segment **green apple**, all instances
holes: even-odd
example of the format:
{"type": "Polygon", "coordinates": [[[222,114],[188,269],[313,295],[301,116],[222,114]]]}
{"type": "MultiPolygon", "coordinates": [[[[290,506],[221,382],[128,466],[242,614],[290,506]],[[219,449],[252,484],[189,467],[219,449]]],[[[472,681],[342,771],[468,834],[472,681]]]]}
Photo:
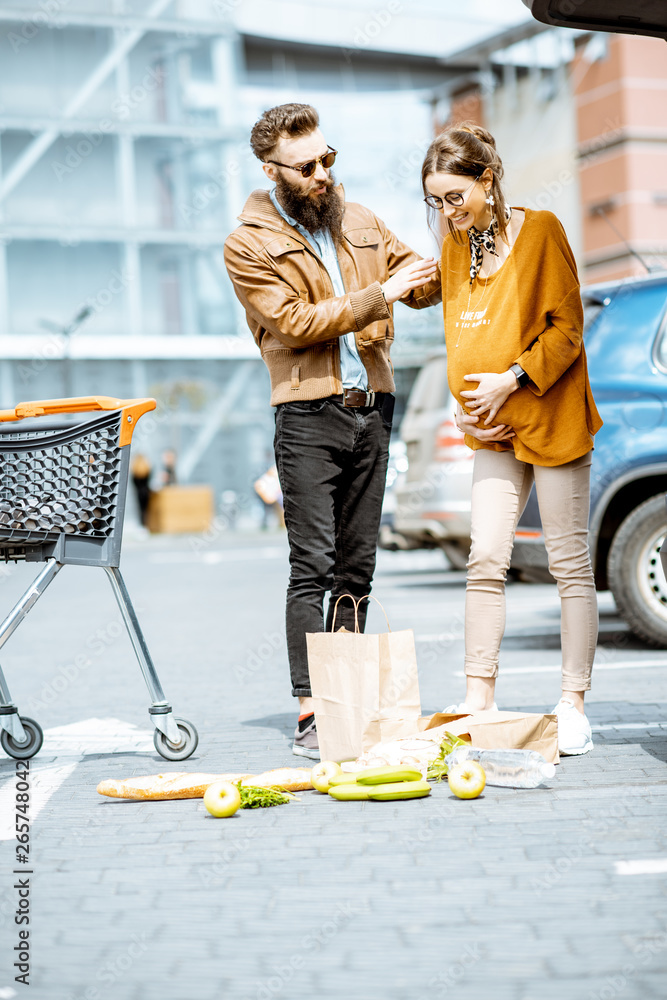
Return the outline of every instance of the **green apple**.
{"type": "Polygon", "coordinates": [[[484,789],[486,782],[486,776],[483,768],[478,762],[471,760],[466,760],[455,765],[449,769],[447,777],[450,789],[455,796],[462,799],[470,799],[478,797],[484,789]]]}
{"type": "Polygon", "coordinates": [[[327,793],[329,789],[331,778],[342,773],[342,769],[338,763],[331,761],[322,761],[312,768],[311,773],[311,782],[313,786],[318,792],[327,793]]]}
{"type": "Polygon", "coordinates": [[[216,818],[227,818],[235,814],[241,805],[241,796],[237,786],[228,781],[219,781],[208,786],[203,797],[204,804],[208,812],[216,818]]]}

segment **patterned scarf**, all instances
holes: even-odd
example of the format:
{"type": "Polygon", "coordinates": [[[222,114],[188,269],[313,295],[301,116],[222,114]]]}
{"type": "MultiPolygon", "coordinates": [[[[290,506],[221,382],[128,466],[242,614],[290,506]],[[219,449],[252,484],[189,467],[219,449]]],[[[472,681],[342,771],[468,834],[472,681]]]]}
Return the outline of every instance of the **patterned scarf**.
{"type": "MultiPolygon", "coordinates": [[[[491,223],[487,229],[480,231],[473,226],[468,231],[471,252],[470,275],[470,283],[471,285],[480,270],[483,262],[483,248],[492,255],[498,256],[495,245],[495,237],[498,232],[498,225],[496,217],[494,216],[491,223]]],[[[511,215],[510,208],[506,208],[506,219],[508,222],[511,215]]]]}

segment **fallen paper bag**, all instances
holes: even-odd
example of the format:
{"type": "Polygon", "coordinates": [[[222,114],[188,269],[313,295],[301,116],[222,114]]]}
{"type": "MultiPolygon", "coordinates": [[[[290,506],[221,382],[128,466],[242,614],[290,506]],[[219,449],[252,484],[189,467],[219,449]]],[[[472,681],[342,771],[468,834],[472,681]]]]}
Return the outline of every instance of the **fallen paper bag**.
{"type": "Polygon", "coordinates": [[[308,662],[318,739],[321,760],[341,761],[355,758],[378,743],[392,740],[417,732],[421,714],[414,635],[412,630],[391,632],[377,634],[361,633],[358,629],[358,601],[355,605],[355,631],[334,631],[335,613],[331,632],[307,633],[308,662]]]}
{"type": "Polygon", "coordinates": [[[447,731],[462,737],[468,736],[473,746],[484,749],[529,749],[540,753],[547,761],[555,764],[559,763],[557,728],[557,718],[555,714],[526,713],[497,711],[483,711],[464,716],[439,713],[422,720],[420,726],[422,733],[431,736],[434,732],[443,733],[447,731]]]}

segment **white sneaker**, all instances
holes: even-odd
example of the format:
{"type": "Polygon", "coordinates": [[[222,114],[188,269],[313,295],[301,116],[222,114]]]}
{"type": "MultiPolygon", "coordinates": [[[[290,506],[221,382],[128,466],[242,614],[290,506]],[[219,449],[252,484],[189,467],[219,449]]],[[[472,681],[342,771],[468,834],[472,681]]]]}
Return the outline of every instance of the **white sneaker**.
{"type": "MultiPolygon", "coordinates": [[[[454,704],[447,707],[442,710],[442,714],[470,714],[481,710],[479,710],[468,707],[465,702],[458,705],[454,704]]],[[[492,708],[488,711],[499,711],[495,702],[494,701],[492,708]]]]}
{"type": "Polygon", "coordinates": [[[593,747],[591,727],[587,717],[579,712],[570,699],[562,698],[552,711],[557,715],[558,737],[558,747],[561,755],[581,755],[590,751],[593,747]]]}

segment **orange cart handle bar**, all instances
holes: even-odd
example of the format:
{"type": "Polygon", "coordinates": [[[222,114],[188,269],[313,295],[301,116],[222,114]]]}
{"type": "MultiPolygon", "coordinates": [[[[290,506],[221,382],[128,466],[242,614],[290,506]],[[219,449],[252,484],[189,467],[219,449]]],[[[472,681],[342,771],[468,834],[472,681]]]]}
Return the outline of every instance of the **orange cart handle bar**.
{"type": "Polygon", "coordinates": [[[156,400],[152,398],[130,399],[121,399],[105,396],[87,396],[25,402],[18,403],[13,410],[0,410],[0,422],[5,422],[47,415],[99,411],[122,410],[122,414],[119,439],[119,448],[131,443],[134,426],[142,415],[156,408],[156,400]]]}

